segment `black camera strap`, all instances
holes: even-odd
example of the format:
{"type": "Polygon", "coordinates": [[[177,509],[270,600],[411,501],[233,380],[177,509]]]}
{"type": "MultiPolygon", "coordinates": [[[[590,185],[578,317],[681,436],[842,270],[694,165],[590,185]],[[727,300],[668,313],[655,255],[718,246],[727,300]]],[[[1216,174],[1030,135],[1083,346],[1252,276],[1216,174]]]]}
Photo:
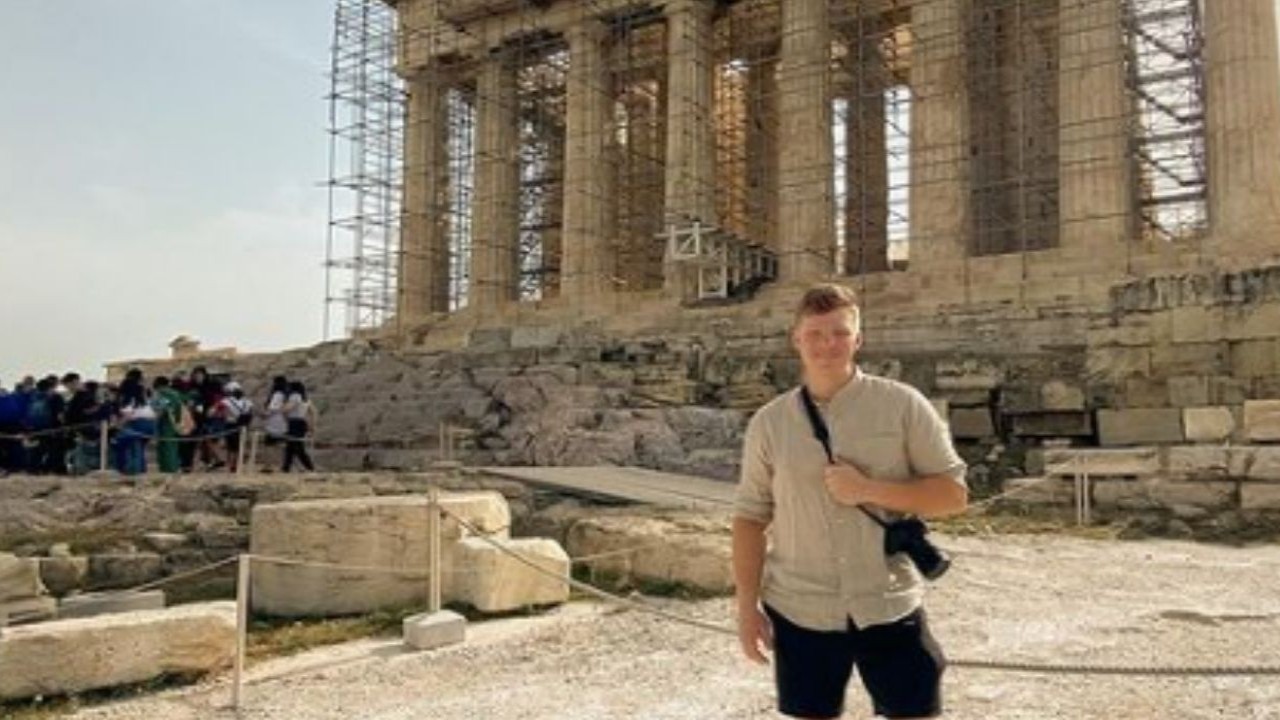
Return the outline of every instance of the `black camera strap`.
{"type": "MultiPolygon", "coordinates": [[[[800,389],[801,400],[811,425],[815,437],[822,444],[830,464],[836,464],[831,442],[829,429],[807,387],[802,385],[800,389]]],[[[887,528],[889,524],[861,504],[856,507],[883,528],[887,528]]]]}

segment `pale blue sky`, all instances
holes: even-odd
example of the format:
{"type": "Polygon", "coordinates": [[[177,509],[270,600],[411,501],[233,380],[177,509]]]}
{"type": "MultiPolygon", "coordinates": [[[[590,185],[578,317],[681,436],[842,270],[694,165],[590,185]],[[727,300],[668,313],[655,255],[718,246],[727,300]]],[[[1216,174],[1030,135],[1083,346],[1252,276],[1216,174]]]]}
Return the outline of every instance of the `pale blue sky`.
{"type": "Polygon", "coordinates": [[[99,377],[104,361],[165,355],[168,341],[180,333],[199,337],[206,347],[235,345],[248,350],[285,348],[313,343],[321,337],[327,160],[327,71],[332,9],[331,0],[0,0],[0,381],[9,387],[20,373],[79,371],[99,377]]]}

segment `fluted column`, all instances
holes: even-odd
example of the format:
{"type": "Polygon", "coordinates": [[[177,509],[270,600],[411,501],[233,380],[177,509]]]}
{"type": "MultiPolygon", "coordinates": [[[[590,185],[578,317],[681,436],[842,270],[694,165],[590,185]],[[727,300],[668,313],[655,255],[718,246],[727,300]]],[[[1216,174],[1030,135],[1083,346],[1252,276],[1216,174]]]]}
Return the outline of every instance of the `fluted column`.
{"type": "Polygon", "coordinates": [[[1273,0],[1209,0],[1205,5],[1207,88],[1207,119],[1209,206],[1211,227],[1216,240],[1237,245],[1244,243],[1280,249],[1274,230],[1280,225],[1280,59],[1277,44],[1276,9],[1273,0]]]}
{"type": "Polygon", "coordinates": [[[968,85],[965,70],[964,24],[959,0],[918,0],[912,7],[911,18],[914,40],[910,74],[912,92],[911,125],[909,262],[913,272],[950,274],[956,263],[966,256],[966,240],[971,232],[968,161],[969,131],[968,85]]]}
{"type": "Polygon", "coordinates": [[[851,55],[848,59],[853,71],[853,80],[847,99],[846,144],[845,273],[852,274],[888,270],[888,170],[885,95],[889,85],[889,73],[879,47],[880,33],[861,23],[870,35],[864,37],[852,37],[849,44],[851,55]]]}
{"type": "Polygon", "coordinates": [[[1134,165],[1129,145],[1134,109],[1125,88],[1125,40],[1122,22],[1122,4],[1116,0],[1061,0],[1059,7],[1059,126],[1060,245],[1069,256],[1095,260],[1100,268],[1119,269],[1115,260],[1124,255],[1126,244],[1132,235],[1136,215],[1134,165]]]}
{"type": "Polygon", "coordinates": [[[409,79],[404,151],[404,181],[397,317],[407,320],[430,313],[447,311],[449,286],[447,126],[446,87],[439,67],[431,64],[409,79]]]}
{"type": "Polygon", "coordinates": [[[612,97],[603,47],[605,28],[599,21],[587,20],[572,27],[567,33],[570,55],[570,63],[567,81],[566,143],[561,294],[576,301],[585,300],[611,287],[613,239],[608,227],[609,206],[614,202],[613,179],[607,156],[607,136],[612,97]]]}
{"type": "Polygon", "coordinates": [[[776,250],[778,239],[777,227],[778,211],[777,141],[779,128],[777,105],[776,61],[758,60],[748,69],[747,82],[747,240],[776,250]]]}
{"type": "Polygon", "coordinates": [[[832,86],[830,68],[830,35],[827,0],[788,0],[782,4],[782,32],[778,79],[778,111],[781,127],[779,142],[779,279],[784,282],[802,282],[832,273],[835,244],[834,191],[834,153],[832,133],[832,86]]]}
{"type": "Polygon", "coordinates": [[[483,60],[477,81],[476,114],[476,164],[473,209],[469,305],[478,308],[490,308],[517,299],[519,163],[518,150],[516,72],[505,53],[497,50],[483,60]]]}
{"type": "MultiPolygon", "coordinates": [[[[714,6],[707,0],[675,0],[666,5],[668,62],[664,223],[685,226],[696,220],[708,226],[717,225],[715,206],[715,141],[713,84],[714,72],[711,37],[711,14],[714,6]]],[[[683,296],[687,290],[682,270],[667,257],[664,263],[665,286],[668,294],[683,296]]]]}

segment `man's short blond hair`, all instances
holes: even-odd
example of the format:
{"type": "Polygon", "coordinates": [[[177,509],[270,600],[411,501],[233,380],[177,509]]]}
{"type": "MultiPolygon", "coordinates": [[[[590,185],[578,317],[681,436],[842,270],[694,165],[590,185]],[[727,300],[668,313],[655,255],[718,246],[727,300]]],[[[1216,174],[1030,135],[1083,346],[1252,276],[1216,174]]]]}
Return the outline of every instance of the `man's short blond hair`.
{"type": "Polygon", "coordinates": [[[855,291],[847,286],[836,283],[823,283],[810,287],[802,297],[795,312],[793,327],[799,324],[804,317],[822,315],[838,310],[847,309],[852,310],[855,330],[861,332],[860,312],[855,291]]]}

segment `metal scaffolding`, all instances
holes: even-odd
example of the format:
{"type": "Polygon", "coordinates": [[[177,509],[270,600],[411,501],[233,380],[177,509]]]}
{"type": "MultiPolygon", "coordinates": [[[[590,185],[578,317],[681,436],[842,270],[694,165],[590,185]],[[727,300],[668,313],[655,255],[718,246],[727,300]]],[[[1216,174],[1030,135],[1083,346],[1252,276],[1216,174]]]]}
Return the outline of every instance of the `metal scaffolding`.
{"type": "Polygon", "coordinates": [[[397,31],[396,12],[380,0],[336,0],[330,74],[329,131],[328,227],[326,237],[324,338],[331,337],[333,323],[341,318],[343,332],[349,333],[381,327],[394,316],[396,306],[403,163],[405,96],[403,84],[395,71],[397,31]]]}
{"type": "MultiPolygon", "coordinates": [[[[1205,229],[1206,197],[1203,37],[1197,0],[971,0],[959,4],[929,0],[796,2],[821,14],[830,51],[786,58],[787,39],[810,32],[782,0],[640,5],[601,0],[561,0],[539,4],[459,2],[399,3],[401,44],[416,58],[400,71],[439,87],[445,109],[421,127],[442,150],[411,179],[425,200],[403,210],[418,232],[402,260],[432,264],[414,277],[432,277],[415,313],[453,311],[475,302],[528,302],[558,297],[577,272],[595,275],[587,285],[623,291],[672,290],[672,278],[688,270],[689,284],[733,297],[731,284],[768,281],[742,274],[777,265],[795,248],[780,218],[797,213],[783,201],[821,196],[821,176],[787,156],[795,88],[822,74],[830,100],[827,144],[803,159],[831,176],[821,207],[831,209],[831,248],[817,251],[840,275],[861,276],[907,268],[913,248],[954,247],[961,258],[1038,253],[1072,242],[1125,244],[1149,238],[1180,239],[1205,229]],[[723,271],[721,258],[693,258],[672,240],[713,231],[730,258],[766,258],[723,271]],[[574,69],[571,35],[586,24],[595,27],[586,61],[602,66],[574,69]],[[583,247],[608,254],[608,262],[576,267],[566,257],[583,257],[583,247]],[[935,187],[963,188],[941,202],[956,216],[939,221],[935,187]],[[570,207],[591,232],[568,226],[570,207]],[[938,119],[938,104],[963,119],[938,119]],[[583,115],[571,123],[574,97],[583,115]]],[[[335,45],[334,140],[355,146],[353,171],[331,181],[331,188],[358,198],[350,212],[335,212],[330,231],[345,233],[356,251],[329,265],[354,271],[349,293],[328,298],[351,307],[351,327],[373,327],[391,317],[395,296],[402,92],[392,75],[394,17],[376,0],[340,0],[335,45]]]]}

